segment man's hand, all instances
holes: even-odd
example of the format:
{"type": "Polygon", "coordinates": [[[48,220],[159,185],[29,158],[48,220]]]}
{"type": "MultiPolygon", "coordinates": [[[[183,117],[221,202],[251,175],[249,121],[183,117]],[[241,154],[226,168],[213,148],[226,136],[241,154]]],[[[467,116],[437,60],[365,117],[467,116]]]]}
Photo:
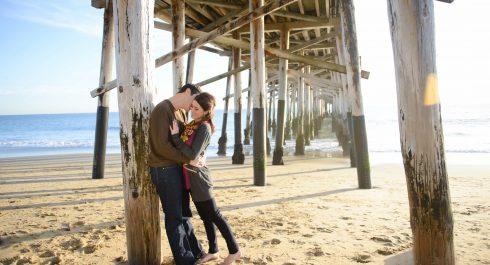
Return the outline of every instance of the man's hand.
{"type": "Polygon", "coordinates": [[[176,119],[174,119],[172,125],[169,126],[170,128],[171,135],[178,134],[179,132],[179,127],[177,123],[176,119]]]}
{"type": "Polygon", "coordinates": [[[194,160],[192,160],[188,163],[191,165],[195,167],[201,167],[205,166],[206,162],[206,157],[207,156],[204,155],[200,156],[194,160]]]}

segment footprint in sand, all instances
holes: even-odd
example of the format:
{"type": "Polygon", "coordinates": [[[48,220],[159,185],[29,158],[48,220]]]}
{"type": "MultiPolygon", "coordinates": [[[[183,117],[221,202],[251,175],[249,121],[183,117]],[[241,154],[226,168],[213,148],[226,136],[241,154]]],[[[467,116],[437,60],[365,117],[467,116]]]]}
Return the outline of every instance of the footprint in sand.
{"type": "Polygon", "coordinates": [[[357,255],[351,258],[353,260],[359,263],[367,263],[372,262],[371,256],[366,254],[357,254],[357,255]]]}
{"type": "Polygon", "coordinates": [[[383,249],[378,249],[376,252],[381,255],[386,256],[396,253],[395,252],[393,249],[387,248],[381,248],[383,249]]]}
{"type": "Polygon", "coordinates": [[[312,249],[310,249],[310,250],[306,252],[306,255],[311,257],[312,256],[317,257],[324,256],[327,254],[320,248],[322,247],[316,247],[312,249]]]}
{"type": "Polygon", "coordinates": [[[321,227],[319,227],[315,229],[318,230],[316,231],[327,233],[331,233],[334,231],[332,230],[327,228],[321,227]]]}
{"type": "Polygon", "coordinates": [[[274,238],[274,239],[271,240],[271,244],[276,245],[280,244],[282,241],[279,239],[274,238]]]}
{"type": "Polygon", "coordinates": [[[78,249],[85,245],[85,244],[84,240],[72,237],[72,238],[68,240],[61,243],[61,245],[62,249],[67,250],[73,251],[78,249]]]}
{"type": "Polygon", "coordinates": [[[99,244],[95,243],[91,243],[89,244],[83,248],[83,253],[86,254],[90,254],[94,252],[98,249],[99,249],[99,244]]]}
{"type": "Polygon", "coordinates": [[[375,236],[376,237],[373,237],[370,239],[376,242],[387,243],[392,243],[392,242],[389,238],[382,236],[379,237],[375,236]]]}

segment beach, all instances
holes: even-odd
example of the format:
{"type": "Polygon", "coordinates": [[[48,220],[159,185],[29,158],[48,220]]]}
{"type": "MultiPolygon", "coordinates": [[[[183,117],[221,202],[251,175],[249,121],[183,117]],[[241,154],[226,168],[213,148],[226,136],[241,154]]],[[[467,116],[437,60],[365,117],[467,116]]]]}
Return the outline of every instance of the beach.
{"type": "MultiPolygon", "coordinates": [[[[236,264],[360,264],[413,264],[411,257],[412,241],[406,183],[402,163],[377,163],[371,165],[372,189],[364,190],[357,189],[357,171],[351,167],[348,158],[325,155],[317,156],[285,156],[285,166],[271,166],[272,157],[268,158],[266,187],[253,186],[252,158],[247,155],[244,165],[231,165],[231,157],[213,157],[208,160],[215,186],[215,194],[218,205],[234,230],[244,256],[236,264]]],[[[92,180],[92,154],[71,154],[66,155],[7,158],[0,159],[0,264],[127,264],[125,221],[120,155],[112,154],[107,157],[105,179],[92,180]]],[[[490,164],[475,164],[453,163],[447,165],[454,224],[454,243],[457,264],[490,264],[490,164]]],[[[162,264],[173,264],[163,225],[162,218],[162,264]]],[[[197,214],[192,218],[197,235],[206,250],[207,244],[203,226],[197,214]]],[[[220,235],[219,242],[222,258],[227,255],[226,244],[220,235]]]]}

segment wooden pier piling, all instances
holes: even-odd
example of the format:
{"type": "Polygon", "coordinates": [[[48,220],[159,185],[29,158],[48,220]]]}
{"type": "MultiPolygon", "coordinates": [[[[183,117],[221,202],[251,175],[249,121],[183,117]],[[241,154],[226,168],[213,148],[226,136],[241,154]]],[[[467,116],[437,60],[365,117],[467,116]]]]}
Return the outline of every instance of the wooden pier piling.
{"type": "Polygon", "coordinates": [[[454,249],[453,219],[447,171],[446,166],[441,115],[441,107],[439,102],[424,102],[424,95],[427,90],[438,90],[434,81],[437,77],[435,41],[434,8],[433,1],[422,0],[404,1],[396,1],[388,0],[388,13],[392,42],[397,82],[398,118],[400,134],[401,151],[405,170],[410,210],[410,222],[413,235],[413,246],[414,264],[456,265],[454,249]]]}
{"type": "MultiPolygon", "coordinates": [[[[100,179],[104,178],[107,137],[109,112],[110,92],[106,92],[98,96],[98,102],[96,122],[93,163],[92,174],[92,179],[100,179]]],[[[114,51],[114,21],[112,1],[107,1],[104,13],[103,38],[102,41],[101,64],[99,82],[99,86],[103,86],[108,80],[112,80],[112,71],[114,51]]]]}
{"type": "MultiPolygon", "coordinates": [[[[241,124],[241,115],[242,103],[241,96],[242,92],[241,81],[241,75],[239,71],[234,74],[234,110],[235,108],[234,117],[234,142],[235,140],[234,148],[234,152],[232,158],[232,164],[244,164],[245,158],[243,151],[243,147],[241,133],[242,133],[241,124]]],[[[234,47],[233,50],[233,69],[239,69],[241,61],[241,49],[234,47]]],[[[233,34],[235,39],[240,40],[240,36],[236,30],[233,34]]]]}
{"type": "Polygon", "coordinates": [[[345,49],[345,58],[347,73],[347,81],[349,88],[349,97],[352,108],[352,125],[355,154],[359,188],[364,189],[370,189],[371,187],[369,158],[367,138],[362,98],[361,85],[361,74],[357,43],[356,28],[354,12],[354,5],[352,0],[344,0],[341,5],[341,16],[343,37],[343,41],[345,49]]]}
{"type": "Polygon", "coordinates": [[[159,208],[160,202],[150,178],[148,161],[149,151],[148,131],[150,113],[152,109],[152,101],[155,90],[153,80],[155,61],[152,55],[153,42],[151,38],[153,31],[153,19],[154,1],[150,0],[128,1],[114,0],[114,12],[116,40],[116,49],[118,100],[119,111],[123,185],[126,227],[128,264],[141,264],[160,265],[161,255],[160,216],[159,208]]]}
{"type": "MultiPolygon", "coordinates": [[[[259,186],[266,186],[266,180],[266,124],[265,101],[266,97],[265,86],[265,78],[264,27],[264,16],[250,22],[250,44],[251,58],[252,88],[251,86],[253,101],[253,161],[254,185],[259,186]]],[[[249,0],[249,8],[250,12],[255,10],[264,5],[264,0],[249,0]]]]}

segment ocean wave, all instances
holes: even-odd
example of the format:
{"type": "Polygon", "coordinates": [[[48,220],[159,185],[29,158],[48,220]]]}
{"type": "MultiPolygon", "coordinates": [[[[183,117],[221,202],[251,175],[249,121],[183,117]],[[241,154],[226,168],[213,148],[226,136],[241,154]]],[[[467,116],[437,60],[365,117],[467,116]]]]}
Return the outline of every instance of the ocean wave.
{"type": "MultiPolygon", "coordinates": [[[[11,140],[13,141],[0,141],[0,147],[7,148],[86,148],[94,146],[94,141],[84,140],[43,140],[17,141],[11,140]]],[[[107,144],[108,147],[115,147],[119,146],[119,142],[115,142],[109,141],[107,144]]]]}

